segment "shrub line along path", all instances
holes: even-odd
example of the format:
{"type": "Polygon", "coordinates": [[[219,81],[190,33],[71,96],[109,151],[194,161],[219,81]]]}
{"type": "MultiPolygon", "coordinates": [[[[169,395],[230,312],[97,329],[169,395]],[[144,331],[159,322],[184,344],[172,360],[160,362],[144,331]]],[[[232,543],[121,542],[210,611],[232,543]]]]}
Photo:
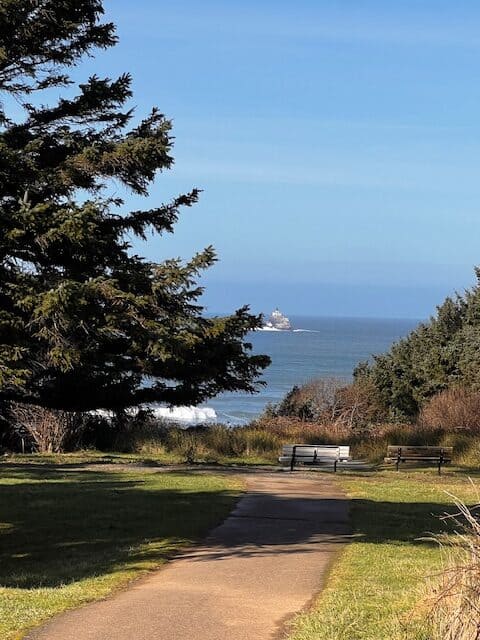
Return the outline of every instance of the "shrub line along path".
{"type": "Polygon", "coordinates": [[[200,544],[185,550],[166,566],[131,584],[129,588],[106,599],[60,615],[27,636],[28,640],[191,640],[196,637],[205,640],[264,640],[283,637],[287,621],[308,605],[321,588],[327,572],[338,551],[349,538],[348,502],[332,479],[322,473],[279,473],[253,472],[245,474],[247,491],[229,517],[200,544]]]}

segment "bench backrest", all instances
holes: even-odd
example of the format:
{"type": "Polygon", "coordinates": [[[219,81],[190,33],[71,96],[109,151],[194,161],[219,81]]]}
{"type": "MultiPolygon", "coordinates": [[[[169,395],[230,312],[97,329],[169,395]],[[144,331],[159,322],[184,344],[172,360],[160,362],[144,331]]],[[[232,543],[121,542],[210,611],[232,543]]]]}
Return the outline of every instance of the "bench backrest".
{"type": "Polygon", "coordinates": [[[398,455],[399,449],[401,457],[416,458],[426,457],[439,458],[441,454],[446,458],[452,457],[453,447],[449,446],[445,447],[437,446],[416,446],[394,445],[388,445],[387,450],[387,456],[394,457],[398,455]]]}
{"type": "Polygon", "coordinates": [[[292,456],[294,445],[295,447],[295,456],[299,458],[308,457],[314,457],[316,451],[316,457],[327,458],[337,458],[341,459],[350,457],[349,456],[350,447],[345,445],[330,445],[316,444],[310,445],[300,444],[293,445],[284,445],[282,448],[282,456],[292,456]]]}

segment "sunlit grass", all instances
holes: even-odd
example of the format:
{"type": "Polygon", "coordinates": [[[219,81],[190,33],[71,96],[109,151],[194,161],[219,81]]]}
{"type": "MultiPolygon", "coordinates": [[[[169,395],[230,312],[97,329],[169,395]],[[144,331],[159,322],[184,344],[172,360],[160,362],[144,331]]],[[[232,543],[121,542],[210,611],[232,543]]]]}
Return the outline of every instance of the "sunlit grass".
{"type": "Polygon", "coordinates": [[[178,547],[196,539],[227,515],[239,493],[240,485],[236,480],[216,476],[161,473],[69,470],[63,466],[31,465],[0,465],[0,639],[9,640],[21,637],[23,631],[47,619],[56,613],[105,596],[141,573],[159,566],[178,547]]]}
{"type": "Polygon", "coordinates": [[[351,514],[354,528],[354,542],[347,546],[333,566],[325,590],[321,593],[312,610],[299,616],[294,623],[290,640],[427,640],[429,636],[426,626],[417,614],[417,602],[422,599],[424,580],[442,568],[442,555],[438,545],[418,538],[440,530],[446,526],[437,517],[452,508],[451,498],[444,492],[451,492],[469,503],[476,501],[476,495],[466,476],[453,470],[445,472],[440,479],[433,470],[418,471],[386,472],[361,475],[344,475],[337,478],[353,502],[351,514]]]}

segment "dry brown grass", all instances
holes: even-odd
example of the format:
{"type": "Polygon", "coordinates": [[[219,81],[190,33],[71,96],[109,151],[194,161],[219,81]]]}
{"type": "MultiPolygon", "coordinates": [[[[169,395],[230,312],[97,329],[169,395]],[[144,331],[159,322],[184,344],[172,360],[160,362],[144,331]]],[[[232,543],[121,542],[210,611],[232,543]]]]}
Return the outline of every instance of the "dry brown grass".
{"type": "Polygon", "coordinates": [[[254,423],[254,428],[273,434],[280,445],[290,443],[350,445],[353,458],[367,460],[374,463],[381,462],[386,454],[387,444],[422,445],[430,445],[447,444],[444,440],[451,441],[450,435],[443,430],[421,427],[416,425],[388,423],[376,424],[363,428],[354,428],[344,423],[337,421],[330,423],[323,423],[306,422],[299,419],[282,417],[271,418],[265,417],[254,423]]]}
{"type": "Polygon", "coordinates": [[[382,462],[389,444],[448,446],[454,446],[454,463],[477,467],[480,456],[480,439],[474,434],[464,431],[456,432],[409,424],[381,423],[362,428],[354,428],[336,421],[331,423],[307,422],[298,418],[265,416],[246,426],[230,427],[220,424],[188,429],[152,422],[135,422],[119,434],[112,449],[122,452],[164,456],[190,462],[216,461],[223,462],[230,460],[249,462],[276,462],[281,450],[282,445],[296,443],[349,445],[354,459],[363,460],[376,464],[382,462]]]}
{"type": "MultiPolygon", "coordinates": [[[[470,508],[454,496],[451,496],[457,508],[457,512],[452,516],[446,516],[455,529],[455,535],[447,539],[443,537],[436,540],[447,549],[447,566],[441,575],[429,585],[430,592],[427,599],[428,613],[427,617],[432,627],[432,640],[480,640],[480,523],[478,517],[479,506],[470,508]]],[[[477,503],[480,501],[477,492],[477,503]]]]}

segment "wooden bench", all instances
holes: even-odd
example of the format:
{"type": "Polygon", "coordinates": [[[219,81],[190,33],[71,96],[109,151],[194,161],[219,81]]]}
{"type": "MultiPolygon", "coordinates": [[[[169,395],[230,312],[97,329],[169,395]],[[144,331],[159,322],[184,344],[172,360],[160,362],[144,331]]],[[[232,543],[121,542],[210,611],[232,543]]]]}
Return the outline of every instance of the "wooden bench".
{"type": "Polygon", "coordinates": [[[452,459],[453,447],[423,446],[387,445],[387,455],[384,462],[395,462],[397,471],[399,470],[400,463],[411,462],[422,462],[428,464],[435,464],[438,468],[439,476],[441,472],[442,465],[450,463],[452,459]]]}
{"type": "Polygon", "coordinates": [[[293,444],[282,446],[282,454],[279,458],[279,462],[284,465],[289,465],[292,472],[296,465],[315,466],[333,464],[334,471],[336,472],[338,462],[350,460],[349,450],[349,446],[325,445],[315,444],[311,445],[299,444],[293,444]]]}

